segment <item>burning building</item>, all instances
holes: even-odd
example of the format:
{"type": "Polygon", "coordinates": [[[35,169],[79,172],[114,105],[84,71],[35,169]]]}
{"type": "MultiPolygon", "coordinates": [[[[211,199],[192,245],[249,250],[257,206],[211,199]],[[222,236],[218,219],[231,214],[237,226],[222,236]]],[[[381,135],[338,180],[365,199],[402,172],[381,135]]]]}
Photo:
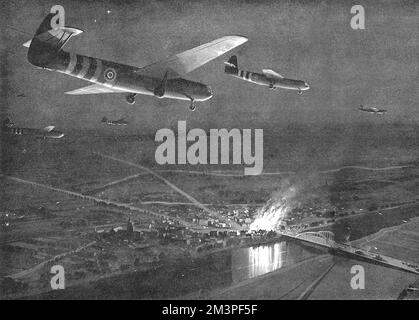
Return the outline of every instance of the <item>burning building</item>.
{"type": "Polygon", "coordinates": [[[274,193],[270,200],[259,210],[255,219],[250,225],[249,228],[251,230],[264,230],[269,231],[278,229],[283,223],[284,219],[288,217],[288,215],[291,210],[293,206],[295,196],[297,191],[295,187],[286,187],[274,193]]]}

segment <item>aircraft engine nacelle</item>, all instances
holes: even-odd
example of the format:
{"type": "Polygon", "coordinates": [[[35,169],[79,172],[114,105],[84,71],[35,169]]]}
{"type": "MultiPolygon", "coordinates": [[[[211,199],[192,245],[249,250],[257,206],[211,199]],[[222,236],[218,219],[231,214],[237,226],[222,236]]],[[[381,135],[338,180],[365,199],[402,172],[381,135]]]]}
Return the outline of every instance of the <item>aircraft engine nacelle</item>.
{"type": "Polygon", "coordinates": [[[166,87],[168,72],[170,71],[166,71],[166,72],[160,84],[156,87],[155,87],[154,91],[154,95],[159,98],[163,98],[165,93],[165,87],[166,87]]]}
{"type": "Polygon", "coordinates": [[[165,89],[164,87],[160,85],[161,86],[156,87],[154,90],[154,95],[159,98],[163,98],[163,97],[165,93],[165,89]]]}

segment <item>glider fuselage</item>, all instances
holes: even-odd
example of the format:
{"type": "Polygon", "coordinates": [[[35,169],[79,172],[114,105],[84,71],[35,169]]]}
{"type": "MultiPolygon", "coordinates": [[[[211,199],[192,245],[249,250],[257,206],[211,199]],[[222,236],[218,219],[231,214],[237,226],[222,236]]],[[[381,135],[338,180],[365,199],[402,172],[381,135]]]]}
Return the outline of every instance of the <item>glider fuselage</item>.
{"type": "MultiPolygon", "coordinates": [[[[39,65],[39,62],[31,61],[29,51],[28,56],[28,60],[33,64],[39,67],[44,68],[62,73],[110,88],[116,91],[126,92],[149,95],[154,95],[154,88],[160,85],[162,79],[160,79],[141,74],[140,68],[105,60],[86,56],[62,50],[56,54],[55,58],[44,64],[39,65]]],[[[205,101],[212,97],[212,89],[207,85],[181,78],[175,78],[166,80],[164,95],[160,98],[169,98],[185,100],[190,100],[190,96],[196,101],[205,101]]]]}
{"type": "Polygon", "coordinates": [[[30,136],[38,138],[47,138],[58,139],[63,137],[64,133],[60,131],[53,129],[55,130],[48,131],[41,129],[28,128],[10,127],[5,127],[2,129],[3,133],[11,135],[21,135],[30,136]]]}
{"type": "Polygon", "coordinates": [[[305,81],[285,78],[281,78],[271,77],[264,74],[247,71],[243,70],[236,69],[227,73],[234,77],[248,81],[252,83],[259,84],[257,85],[267,86],[273,89],[278,88],[294,90],[307,90],[308,88],[305,81]]]}
{"type": "Polygon", "coordinates": [[[282,76],[276,72],[270,69],[262,69],[263,73],[256,73],[244,70],[240,70],[238,66],[238,61],[237,56],[233,55],[225,63],[225,73],[237,78],[253,83],[264,86],[267,86],[271,89],[275,89],[280,88],[284,89],[295,90],[301,94],[303,90],[304,91],[310,89],[309,85],[305,81],[286,78],[282,76]]]}
{"type": "Polygon", "coordinates": [[[373,107],[364,107],[362,106],[358,109],[361,111],[370,113],[380,115],[386,114],[387,110],[375,108],[373,107]]]}

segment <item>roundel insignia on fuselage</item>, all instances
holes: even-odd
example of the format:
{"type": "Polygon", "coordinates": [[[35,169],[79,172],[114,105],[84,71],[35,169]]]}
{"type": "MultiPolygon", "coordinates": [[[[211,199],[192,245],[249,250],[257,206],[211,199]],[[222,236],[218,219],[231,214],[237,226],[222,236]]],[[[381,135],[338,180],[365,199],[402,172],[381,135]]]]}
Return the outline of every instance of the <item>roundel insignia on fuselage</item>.
{"type": "Polygon", "coordinates": [[[116,77],[116,73],[115,69],[111,68],[107,68],[104,72],[104,77],[106,81],[113,81],[116,77]]]}

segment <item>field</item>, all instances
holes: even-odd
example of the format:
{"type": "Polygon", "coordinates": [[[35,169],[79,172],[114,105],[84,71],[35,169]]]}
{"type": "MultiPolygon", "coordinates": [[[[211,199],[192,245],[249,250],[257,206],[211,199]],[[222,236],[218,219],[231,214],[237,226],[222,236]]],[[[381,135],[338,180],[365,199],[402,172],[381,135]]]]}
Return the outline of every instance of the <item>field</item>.
{"type": "MultiPolygon", "coordinates": [[[[101,249],[83,246],[97,240],[97,229],[125,226],[129,216],[138,228],[146,229],[155,219],[147,210],[179,219],[191,227],[191,217],[209,218],[208,211],[224,217],[233,210],[249,209],[254,219],[259,209],[285,189],[295,189],[289,214],[298,216],[297,222],[303,224],[326,220],[318,217],[320,212],[332,214],[325,227],[334,231],[338,240],[345,239],[350,225],[350,240],[362,238],[383,228],[403,224],[417,215],[419,178],[418,153],[415,147],[418,138],[416,129],[390,126],[370,131],[365,127],[338,129],[333,127],[320,129],[302,126],[299,130],[295,128],[282,129],[274,135],[266,135],[264,143],[264,172],[258,176],[243,176],[243,166],[228,165],[224,166],[157,165],[154,161],[154,151],[157,145],[151,136],[114,136],[86,133],[70,134],[60,141],[9,140],[3,147],[0,209],[2,216],[0,277],[26,274],[18,278],[34,290],[45,287],[44,278],[48,276],[48,260],[60,261],[70,268],[74,268],[78,282],[97,276],[96,271],[103,276],[132,263],[138,255],[121,246],[110,247],[109,255],[119,258],[98,271],[86,265],[99,263],[95,257],[101,249]],[[143,210],[136,212],[115,207],[100,206],[88,199],[85,195],[129,205],[143,210]],[[82,246],[80,253],[71,253],[82,246]],[[58,188],[53,192],[49,187],[58,188]],[[63,254],[63,258],[53,258],[63,254]]],[[[413,222],[369,240],[365,245],[382,248],[383,253],[418,263],[418,237],[413,222]]],[[[375,265],[372,274],[387,274],[398,283],[397,287],[376,296],[374,290],[363,297],[390,297],[413,278],[375,265]]],[[[316,274],[329,263],[324,256],[310,266],[300,265],[294,270],[284,271],[287,275],[302,272],[299,268],[309,268],[308,274],[316,274]]],[[[330,289],[320,286],[312,298],[326,298],[339,289],[325,280],[330,289]]],[[[338,262],[328,277],[343,277],[349,262],[338,262]]],[[[149,258],[159,255],[163,249],[156,243],[150,242],[149,258]]],[[[216,297],[229,298],[238,296],[217,293],[216,297]]],[[[357,298],[343,292],[339,297],[357,298]]],[[[373,288],[379,288],[378,275],[373,288]]]]}

